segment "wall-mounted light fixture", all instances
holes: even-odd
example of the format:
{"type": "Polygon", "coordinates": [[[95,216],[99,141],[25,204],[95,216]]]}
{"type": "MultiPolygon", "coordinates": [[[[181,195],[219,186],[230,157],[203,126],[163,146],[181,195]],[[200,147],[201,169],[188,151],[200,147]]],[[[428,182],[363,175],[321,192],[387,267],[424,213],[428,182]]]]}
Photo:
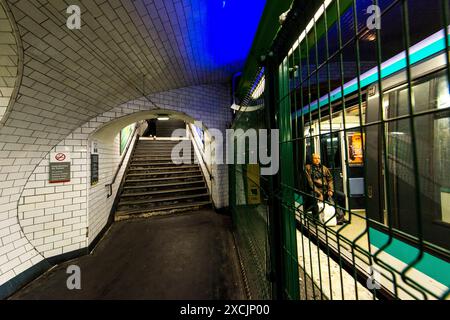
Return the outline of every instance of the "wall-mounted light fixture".
{"type": "Polygon", "coordinates": [[[158,115],[157,119],[160,121],[168,121],[170,119],[168,115],[158,115]]]}

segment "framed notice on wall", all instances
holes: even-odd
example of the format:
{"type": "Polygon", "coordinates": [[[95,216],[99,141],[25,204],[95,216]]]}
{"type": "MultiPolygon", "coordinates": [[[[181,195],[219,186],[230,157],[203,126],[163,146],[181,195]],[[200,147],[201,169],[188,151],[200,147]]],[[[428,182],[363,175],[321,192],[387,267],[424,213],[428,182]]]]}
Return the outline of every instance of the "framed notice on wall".
{"type": "Polygon", "coordinates": [[[91,154],[91,186],[93,186],[97,184],[99,180],[99,158],[98,154],[91,154]]]}
{"type": "Polygon", "coordinates": [[[350,167],[351,166],[362,166],[363,164],[364,159],[363,150],[363,137],[360,132],[353,132],[347,134],[348,161],[350,167]]]}
{"type": "Polygon", "coordinates": [[[70,155],[66,152],[57,152],[53,153],[50,153],[49,174],[49,183],[59,183],[70,182],[71,178],[71,164],[70,155]]]}

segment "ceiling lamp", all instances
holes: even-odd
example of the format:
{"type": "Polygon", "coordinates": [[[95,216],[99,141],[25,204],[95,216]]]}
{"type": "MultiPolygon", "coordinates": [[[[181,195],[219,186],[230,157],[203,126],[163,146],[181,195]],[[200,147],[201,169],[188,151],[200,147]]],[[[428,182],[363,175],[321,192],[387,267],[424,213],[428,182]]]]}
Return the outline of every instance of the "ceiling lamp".
{"type": "Polygon", "coordinates": [[[168,115],[158,115],[157,119],[160,121],[168,121],[170,119],[168,115]]]}

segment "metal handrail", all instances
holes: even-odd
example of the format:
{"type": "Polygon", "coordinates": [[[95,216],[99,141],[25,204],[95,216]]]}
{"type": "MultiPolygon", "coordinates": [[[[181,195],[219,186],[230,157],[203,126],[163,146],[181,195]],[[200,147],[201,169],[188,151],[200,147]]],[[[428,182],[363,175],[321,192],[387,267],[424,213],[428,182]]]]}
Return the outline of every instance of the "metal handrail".
{"type": "MultiPolygon", "coordinates": [[[[121,160],[118,166],[113,179],[111,183],[105,185],[105,187],[109,187],[109,191],[107,197],[108,198],[110,198],[112,196],[113,190],[112,192],[112,187],[115,183],[118,175],[123,164],[130,147],[132,143],[133,139],[130,139],[124,152],[121,160]]],[[[138,128],[139,128],[139,125],[136,125],[131,136],[134,137],[138,128]]]]}
{"type": "MultiPolygon", "coordinates": [[[[204,158],[204,155],[201,151],[200,153],[201,157],[209,176],[210,180],[213,180],[213,176],[211,172],[210,168],[208,168],[208,165],[204,158]]],[[[198,144],[198,143],[195,138],[194,134],[190,125],[188,123],[187,127],[188,126],[190,133],[193,139],[192,139],[196,145],[199,150],[203,150],[202,149],[198,144]]]]}

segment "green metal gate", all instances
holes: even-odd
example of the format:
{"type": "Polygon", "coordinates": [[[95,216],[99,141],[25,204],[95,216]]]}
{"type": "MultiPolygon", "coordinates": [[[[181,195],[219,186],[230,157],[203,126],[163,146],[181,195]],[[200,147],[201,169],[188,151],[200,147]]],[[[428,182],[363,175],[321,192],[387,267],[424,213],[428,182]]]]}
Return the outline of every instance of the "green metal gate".
{"type": "MultiPolygon", "coordinates": [[[[232,128],[236,133],[233,137],[235,143],[233,152],[234,156],[233,163],[229,167],[230,204],[237,243],[243,265],[248,293],[251,299],[272,299],[273,295],[272,283],[270,277],[272,267],[270,231],[271,225],[269,214],[268,193],[270,181],[266,177],[259,175],[260,167],[258,163],[249,164],[249,145],[244,136],[249,130],[266,129],[266,111],[263,100],[260,95],[251,100],[249,93],[248,97],[236,113],[232,128]],[[245,163],[238,163],[237,152],[245,152],[246,156],[245,163]],[[246,145],[240,150],[242,146],[242,141],[246,145]]],[[[255,82],[261,81],[262,72],[260,72],[255,82]]]]}
{"type": "MultiPolygon", "coordinates": [[[[280,129],[280,172],[264,186],[261,182],[261,193],[266,195],[269,210],[266,237],[267,241],[265,256],[267,263],[266,275],[276,273],[271,279],[276,281],[277,297],[291,299],[450,299],[450,182],[449,1],[375,0],[346,0],[318,1],[300,0],[295,1],[264,62],[266,83],[265,108],[259,114],[260,123],[270,124],[280,129]],[[305,171],[306,164],[312,165],[313,156],[330,170],[333,201],[322,199],[322,194],[313,191],[305,171]],[[331,206],[333,215],[326,218],[324,213],[314,214],[315,205],[331,206]],[[349,223],[333,225],[341,212],[349,223]]],[[[244,231],[255,226],[252,216],[239,213],[234,199],[235,223],[244,231]]],[[[235,120],[235,127],[253,126],[248,114],[235,120]]],[[[271,287],[267,278],[259,277],[266,288],[271,287]]],[[[234,166],[232,175],[237,178],[238,166],[234,166]]],[[[322,166],[316,165],[319,171],[326,172],[322,166]]],[[[326,182],[322,173],[322,185],[326,182]]]]}

